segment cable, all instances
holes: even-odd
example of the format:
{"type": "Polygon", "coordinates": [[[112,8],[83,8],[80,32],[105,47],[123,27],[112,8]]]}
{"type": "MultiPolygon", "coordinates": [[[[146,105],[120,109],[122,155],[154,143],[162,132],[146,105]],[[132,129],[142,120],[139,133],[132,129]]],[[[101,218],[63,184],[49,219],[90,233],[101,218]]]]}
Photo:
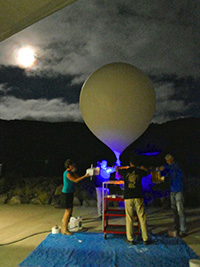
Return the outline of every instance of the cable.
{"type": "Polygon", "coordinates": [[[23,240],[31,237],[36,235],[44,233],[51,232],[49,229],[48,231],[46,231],[35,233],[25,237],[18,240],[17,240],[10,242],[2,244],[0,244],[0,246],[4,246],[19,242],[23,240]]]}

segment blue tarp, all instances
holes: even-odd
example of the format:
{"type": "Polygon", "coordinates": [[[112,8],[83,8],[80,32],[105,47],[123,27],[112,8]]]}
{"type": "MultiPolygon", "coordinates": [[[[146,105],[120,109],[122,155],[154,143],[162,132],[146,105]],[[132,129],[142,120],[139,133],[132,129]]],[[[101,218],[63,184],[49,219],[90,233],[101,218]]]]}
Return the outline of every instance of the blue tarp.
{"type": "Polygon", "coordinates": [[[184,267],[189,266],[189,259],[200,259],[193,251],[181,238],[171,238],[166,236],[152,235],[153,244],[146,246],[140,241],[137,245],[133,245],[131,246],[125,243],[125,236],[111,234],[107,234],[107,238],[105,240],[102,233],[74,233],[73,235],[69,236],[58,234],[49,234],[46,238],[24,261],[19,264],[19,266],[24,267],[82,267],[80,266],[89,267],[139,267],[184,267]]]}

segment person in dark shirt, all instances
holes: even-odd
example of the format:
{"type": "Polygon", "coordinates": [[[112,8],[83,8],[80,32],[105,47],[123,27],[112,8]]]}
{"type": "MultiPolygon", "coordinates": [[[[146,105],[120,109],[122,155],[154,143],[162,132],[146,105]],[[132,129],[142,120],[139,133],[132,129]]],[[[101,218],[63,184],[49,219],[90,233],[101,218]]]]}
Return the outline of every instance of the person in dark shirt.
{"type": "Polygon", "coordinates": [[[146,221],[146,216],[144,206],[144,200],[142,192],[142,185],[141,181],[143,177],[147,175],[147,172],[145,168],[141,167],[136,167],[135,164],[134,159],[130,159],[130,166],[124,167],[118,167],[117,169],[120,175],[123,177],[124,181],[124,199],[125,203],[126,223],[126,235],[127,239],[126,242],[131,245],[135,244],[133,236],[134,209],[135,207],[140,224],[142,234],[143,244],[147,245],[152,243],[150,239],[148,237],[146,221]]]}
{"type": "Polygon", "coordinates": [[[178,233],[180,237],[185,237],[186,235],[186,223],[184,207],[183,186],[183,172],[175,161],[173,156],[171,154],[167,154],[165,157],[166,163],[164,166],[160,167],[161,175],[165,176],[165,180],[170,182],[170,195],[171,207],[173,212],[174,218],[174,228],[178,233]]]}

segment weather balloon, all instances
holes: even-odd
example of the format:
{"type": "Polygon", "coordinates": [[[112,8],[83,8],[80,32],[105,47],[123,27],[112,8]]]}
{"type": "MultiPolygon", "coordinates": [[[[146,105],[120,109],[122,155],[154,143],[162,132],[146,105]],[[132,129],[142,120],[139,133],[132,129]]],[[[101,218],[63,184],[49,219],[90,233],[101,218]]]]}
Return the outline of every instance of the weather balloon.
{"type": "Polygon", "coordinates": [[[84,83],[81,90],[80,99],[80,107],[82,116],[86,124],[96,137],[97,137],[111,149],[115,154],[118,160],[121,153],[126,148],[138,138],[147,128],[152,119],[155,108],[155,93],[152,83],[146,74],[136,67],[127,63],[115,62],[101,67],[92,73],[84,83]]]}

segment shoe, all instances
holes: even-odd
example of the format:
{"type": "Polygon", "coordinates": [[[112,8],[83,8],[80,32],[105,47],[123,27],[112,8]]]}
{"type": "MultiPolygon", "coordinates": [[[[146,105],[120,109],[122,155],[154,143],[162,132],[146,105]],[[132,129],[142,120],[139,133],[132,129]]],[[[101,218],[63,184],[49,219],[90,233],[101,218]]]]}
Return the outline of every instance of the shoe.
{"type": "Polygon", "coordinates": [[[177,237],[179,235],[179,231],[172,229],[173,230],[168,230],[168,235],[171,237],[177,237]]]}
{"type": "Polygon", "coordinates": [[[186,235],[186,232],[180,232],[179,235],[179,237],[183,237],[181,238],[186,237],[187,233],[186,235]]]}
{"type": "Polygon", "coordinates": [[[144,246],[145,245],[149,245],[153,243],[152,240],[148,239],[149,240],[143,241],[144,246]]]}
{"type": "Polygon", "coordinates": [[[134,241],[131,241],[127,239],[126,238],[125,242],[130,245],[135,245],[137,243],[133,240],[134,241]]]}

